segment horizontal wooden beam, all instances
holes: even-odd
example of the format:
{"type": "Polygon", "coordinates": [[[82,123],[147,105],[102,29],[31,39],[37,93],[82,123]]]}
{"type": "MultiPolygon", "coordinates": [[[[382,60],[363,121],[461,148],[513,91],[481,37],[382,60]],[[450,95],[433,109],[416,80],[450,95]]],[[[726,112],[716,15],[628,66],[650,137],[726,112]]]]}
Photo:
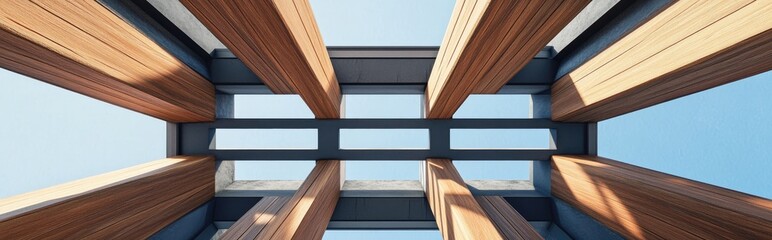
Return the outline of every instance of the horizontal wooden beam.
{"type": "Polygon", "coordinates": [[[519,213],[501,196],[478,196],[474,197],[486,213],[489,216],[505,239],[521,239],[525,240],[540,239],[544,239],[525,218],[519,213]]]}
{"type": "Polygon", "coordinates": [[[339,88],[329,55],[320,34],[310,6],[307,0],[235,1],[206,1],[182,0],[181,2],[226,46],[275,93],[298,93],[318,118],[339,118],[341,97],[339,88]]]}
{"type": "Polygon", "coordinates": [[[626,237],[633,239],[763,239],[772,236],[772,201],[766,199],[666,174],[595,156],[563,156],[555,155],[552,163],[551,186],[553,196],[561,199],[626,237]]]}
{"type": "Polygon", "coordinates": [[[341,161],[335,160],[320,160],[303,183],[291,198],[283,197],[266,197],[259,202],[243,216],[223,235],[221,239],[321,239],[326,229],[339,198],[341,185],[341,161]]]}
{"type": "Polygon", "coordinates": [[[139,31],[96,1],[12,1],[4,3],[0,11],[0,67],[22,74],[110,103],[171,122],[197,122],[214,120],[214,88],[207,80],[139,31]]]}
{"type": "Polygon", "coordinates": [[[131,167],[0,200],[0,239],[145,239],[207,201],[214,196],[214,158],[203,156],[177,156],[131,167]]]}
{"type": "Polygon", "coordinates": [[[769,19],[769,14],[772,10],[772,2],[744,0],[729,3],[712,1],[676,1],[615,43],[557,81],[552,87],[552,120],[590,122],[603,120],[761,73],[772,69],[772,23],[769,19]]]}
{"type": "Polygon", "coordinates": [[[475,199],[450,159],[427,159],[424,163],[424,180],[426,196],[438,226],[443,236],[443,239],[504,239],[491,218],[485,212],[475,199]]]}
{"type": "Polygon", "coordinates": [[[565,1],[558,0],[540,1],[483,1],[459,0],[457,2],[429,79],[426,90],[427,118],[451,118],[453,114],[471,93],[496,93],[521,69],[567,24],[588,4],[589,0],[565,1]]]}

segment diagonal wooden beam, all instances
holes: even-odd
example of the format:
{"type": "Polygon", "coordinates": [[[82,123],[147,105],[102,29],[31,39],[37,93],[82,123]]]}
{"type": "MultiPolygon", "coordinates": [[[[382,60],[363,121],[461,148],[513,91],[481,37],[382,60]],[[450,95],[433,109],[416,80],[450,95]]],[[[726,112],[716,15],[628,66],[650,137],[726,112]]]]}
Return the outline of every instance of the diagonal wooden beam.
{"type": "Polygon", "coordinates": [[[521,69],[567,24],[588,4],[588,0],[565,1],[559,0],[537,1],[518,1],[496,0],[491,1],[475,0],[459,0],[457,2],[429,79],[426,90],[427,118],[451,118],[453,114],[468,96],[473,93],[495,93],[521,69]]]}
{"type": "Polygon", "coordinates": [[[516,239],[531,240],[544,239],[523,216],[518,212],[501,196],[477,196],[475,198],[480,205],[496,226],[499,231],[505,239],[516,239]]]}
{"type": "Polygon", "coordinates": [[[506,203],[509,209],[505,208],[498,199],[479,198],[476,200],[454,166],[450,159],[427,159],[424,163],[424,187],[428,201],[444,239],[535,239],[530,237],[539,235],[528,222],[506,203]],[[485,200],[484,204],[477,203],[479,199],[485,200]],[[489,215],[485,212],[494,213],[496,215],[489,215]],[[518,221],[510,221],[516,219],[518,221]]]}
{"type": "Polygon", "coordinates": [[[725,2],[689,0],[675,2],[600,53],[558,80],[552,87],[552,120],[590,122],[603,120],[764,72],[772,69],[772,23],[768,17],[772,10],[772,2],[748,0],[725,2]]]}
{"type": "Polygon", "coordinates": [[[339,198],[341,185],[341,161],[335,160],[320,160],[297,191],[291,198],[281,197],[266,197],[259,202],[243,216],[223,235],[221,239],[321,239],[326,229],[339,198]]]}
{"type": "Polygon", "coordinates": [[[0,239],[145,239],[209,200],[214,196],[214,158],[205,156],[178,156],[159,160],[95,176],[0,200],[0,239]]]}
{"type": "Polygon", "coordinates": [[[171,122],[197,122],[214,120],[214,88],[208,81],[131,25],[95,1],[6,1],[0,9],[0,67],[35,78],[101,100],[171,122]]]}
{"type": "Polygon", "coordinates": [[[181,0],[183,4],[222,42],[275,93],[298,93],[318,118],[339,118],[341,95],[338,83],[326,48],[321,37],[310,6],[307,0],[234,1],[213,1],[181,0]]]}
{"type": "Polygon", "coordinates": [[[563,200],[589,215],[627,238],[634,239],[664,238],[669,239],[704,239],[709,238],[732,239],[764,239],[772,234],[772,201],[762,198],[670,175],[595,156],[566,156],[554,155],[552,162],[551,186],[552,195],[563,200]]]}

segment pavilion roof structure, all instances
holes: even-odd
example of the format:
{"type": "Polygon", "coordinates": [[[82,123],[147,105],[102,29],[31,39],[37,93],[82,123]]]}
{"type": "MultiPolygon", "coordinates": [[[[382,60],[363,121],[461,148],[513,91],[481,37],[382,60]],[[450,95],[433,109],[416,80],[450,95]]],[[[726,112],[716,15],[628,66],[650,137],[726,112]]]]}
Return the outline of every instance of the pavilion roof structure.
{"type": "Polygon", "coordinates": [[[712,1],[682,0],[547,0],[543,1],[457,0],[441,46],[325,46],[309,0],[212,1],[208,0],[78,0],[74,1],[9,1],[0,6],[0,67],[167,122],[167,158],[0,200],[0,239],[77,238],[232,239],[321,239],[327,229],[438,229],[444,239],[764,239],[772,236],[772,200],[666,174],[597,155],[597,122],[772,70],[772,0],[712,1]],[[218,147],[217,132],[226,129],[315,129],[318,140],[315,149],[230,149],[218,147]],[[422,119],[345,119],[345,96],[358,94],[422,94],[422,119]],[[524,148],[456,149],[450,144],[452,130],[543,129],[549,134],[549,146],[541,149],[524,148]],[[314,119],[251,119],[234,117],[235,94],[298,94],[314,115],[314,119]],[[470,94],[521,94],[531,96],[531,117],[526,119],[458,119],[452,117],[470,94]],[[425,149],[342,149],[341,132],[347,129],[427,129],[430,145],[425,149]],[[303,181],[234,181],[235,161],[315,160],[315,167],[303,181]],[[346,181],[345,160],[420,160],[418,181],[346,181]],[[475,181],[463,179],[453,162],[482,160],[532,161],[529,181],[475,181]]]}

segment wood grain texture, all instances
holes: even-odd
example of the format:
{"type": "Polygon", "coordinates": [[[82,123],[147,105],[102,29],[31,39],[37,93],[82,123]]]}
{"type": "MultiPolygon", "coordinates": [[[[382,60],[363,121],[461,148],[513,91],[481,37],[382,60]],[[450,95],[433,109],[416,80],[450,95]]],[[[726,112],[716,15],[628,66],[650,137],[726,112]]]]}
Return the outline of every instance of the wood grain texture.
{"type": "Polygon", "coordinates": [[[449,240],[458,239],[483,239],[492,240],[505,238],[499,232],[492,220],[485,212],[475,199],[453,164],[451,160],[445,159],[428,159],[424,162],[425,176],[425,186],[426,196],[436,220],[438,227],[443,235],[443,239],[449,240]]]}
{"type": "Polygon", "coordinates": [[[275,93],[298,93],[318,118],[339,118],[341,95],[338,83],[326,48],[323,42],[310,6],[307,0],[226,1],[213,1],[181,0],[183,4],[221,41],[275,93]]]}
{"type": "Polygon", "coordinates": [[[453,114],[468,96],[473,93],[495,93],[521,69],[567,24],[588,4],[589,0],[510,1],[506,0],[458,0],[452,15],[437,57],[427,84],[426,92],[427,118],[451,118],[453,114]]]}
{"type": "Polygon", "coordinates": [[[633,239],[765,239],[772,235],[772,201],[762,198],[666,174],[595,156],[564,156],[554,155],[552,161],[552,195],[570,204],[626,237],[633,239]]]}
{"type": "Polygon", "coordinates": [[[97,99],[171,122],[191,122],[212,121],[214,117],[214,88],[208,81],[129,24],[95,1],[31,1],[13,0],[4,2],[0,12],[0,67],[50,83],[97,99]]]}
{"type": "Polygon", "coordinates": [[[243,216],[223,235],[221,239],[299,239],[306,240],[321,239],[326,229],[340,195],[341,179],[341,161],[335,160],[320,160],[297,191],[291,198],[281,197],[266,197],[259,202],[243,216]]]}
{"type": "Polygon", "coordinates": [[[214,158],[206,156],[177,156],[103,174],[0,200],[0,239],[141,239],[146,238],[203,204],[214,196],[214,158]]]}
{"type": "Polygon", "coordinates": [[[542,237],[524,217],[518,213],[502,196],[477,196],[475,198],[480,205],[496,226],[499,231],[504,237],[504,239],[521,239],[525,240],[538,239],[543,239],[542,237]]]}
{"type": "Polygon", "coordinates": [[[600,53],[557,81],[552,87],[552,120],[560,121],[596,122],[741,79],[772,69],[772,22],[768,19],[772,11],[772,1],[739,0],[730,2],[686,0],[676,2],[600,53]]]}

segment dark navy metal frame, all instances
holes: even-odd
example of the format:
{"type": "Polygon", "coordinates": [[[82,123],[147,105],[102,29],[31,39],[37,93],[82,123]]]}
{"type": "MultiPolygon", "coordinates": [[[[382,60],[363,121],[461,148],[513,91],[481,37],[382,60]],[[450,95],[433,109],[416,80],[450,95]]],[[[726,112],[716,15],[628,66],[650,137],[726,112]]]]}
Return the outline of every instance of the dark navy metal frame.
{"type": "Polygon", "coordinates": [[[548,119],[445,119],[441,120],[423,119],[338,119],[330,120],[308,119],[220,119],[210,123],[192,123],[178,124],[180,155],[213,155],[219,160],[320,160],[327,159],[350,160],[420,160],[430,158],[446,158],[456,160],[549,160],[550,156],[556,154],[586,154],[593,143],[588,142],[589,131],[587,123],[570,123],[554,122],[548,119]],[[318,150],[215,150],[215,129],[318,129],[318,150]],[[450,129],[551,129],[551,149],[486,149],[464,150],[451,149],[450,144],[450,129]],[[339,147],[340,129],[428,129],[430,137],[430,148],[423,150],[346,150],[339,147]]]}

